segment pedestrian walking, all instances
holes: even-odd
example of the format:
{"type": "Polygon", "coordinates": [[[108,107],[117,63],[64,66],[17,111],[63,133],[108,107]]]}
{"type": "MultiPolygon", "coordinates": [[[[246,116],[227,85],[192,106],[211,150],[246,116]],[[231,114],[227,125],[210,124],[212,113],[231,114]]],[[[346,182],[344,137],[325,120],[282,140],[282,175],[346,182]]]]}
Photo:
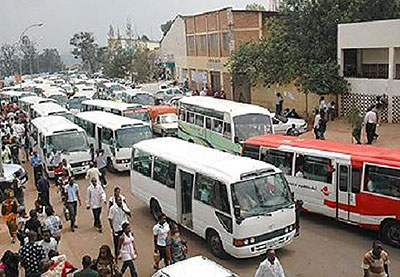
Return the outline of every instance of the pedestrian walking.
{"type": "Polygon", "coordinates": [[[171,232],[171,236],[167,238],[167,254],[169,254],[170,255],[169,260],[170,263],[174,263],[185,260],[187,255],[187,244],[185,240],[181,238],[181,236],[179,231],[177,228],[171,232]]]}
{"type": "Polygon", "coordinates": [[[91,180],[91,185],[87,188],[86,199],[86,205],[87,209],[91,209],[93,214],[94,222],[94,227],[98,228],[98,232],[102,232],[101,215],[102,208],[103,204],[106,205],[106,195],[103,188],[102,187],[98,182],[98,181],[94,176],[91,180]]]}
{"type": "Polygon", "coordinates": [[[99,277],[121,276],[118,267],[114,258],[112,255],[110,247],[107,245],[102,245],[100,248],[98,258],[94,261],[93,266],[92,268],[99,273],[99,277]]]}
{"type": "Polygon", "coordinates": [[[359,113],[356,113],[352,121],[352,135],[354,139],[355,139],[357,144],[361,144],[361,134],[362,130],[363,120],[359,113]]]}
{"type": "Polygon", "coordinates": [[[255,274],[255,277],[285,277],[285,274],[281,264],[275,254],[275,250],[269,249],[266,254],[266,259],[262,262],[260,264],[255,274]]]}
{"type": "Polygon", "coordinates": [[[94,162],[90,162],[90,167],[87,171],[85,179],[86,178],[90,183],[92,179],[95,178],[97,182],[97,184],[101,184],[101,180],[100,178],[102,174],[101,173],[97,167],[96,169],[94,162]]]}
{"type": "Polygon", "coordinates": [[[10,164],[11,162],[11,152],[9,148],[5,143],[3,140],[2,147],[2,151],[1,156],[3,164],[10,164]]]}
{"type": "Polygon", "coordinates": [[[107,187],[106,173],[107,163],[107,159],[105,153],[103,149],[101,149],[97,151],[96,164],[96,165],[100,172],[101,173],[100,178],[101,183],[104,189],[105,188],[107,187]]]}
{"type": "Polygon", "coordinates": [[[328,121],[334,121],[334,120],[336,116],[336,110],[335,103],[336,102],[332,101],[328,104],[328,121]]]}
{"type": "Polygon", "coordinates": [[[134,264],[134,260],[138,257],[138,253],[135,246],[134,237],[133,233],[131,231],[130,224],[126,222],[122,224],[123,233],[119,239],[118,250],[118,256],[123,262],[123,264],[121,270],[121,274],[123,275],[128,267],[129,267],[131,277],[136,277],[137,273],[134,264]]]}
{"type": "Polygon", "coordinates": [[[287,131],[286,135],[291,136],[299,136],[300,134],[299,130],[297,129],[295,124],[292,124],[292,125],[287,131]]]}
{"type": "Polygon", "coordinates": [[[28,239],[29,239],[28,243],[22,246],[19,251],[19,257],[21,265],[24,268],[26,277],[41,277],[41,268],[40,263],[46,259],[45,252],[42,246],[35,243],[37,239],[37,233],[33,231],[28,231],[28,239]]]}
{"type": "Polygon", "coordinates": [[[110,209],[112,205],[116,204],[118,198],[121,198],[122,202],[126,204],[126,200],[125,196],[121,194],[121,192],[120,187],[116,186],[114,189],[114,194],[109,199],[109,207],[110,209]]]}
{"type": "Polygon", "coordinates": [[[168,258],[166,249],[167,241],[168,234],[170,230],[170,226],[167,222],[167,218],[165,214],[160,214],[158,218],[158,222],[153,226],[154,251],[154,252],[159,255],[159,257],[158,261],[154,265],[155,269],[158,270],[159,268],[159,263],[162,259],[164,261],[164,265],[167,266],[169,265],[169,258],[168,258]]]}
{"type": "Polygon", "coordinates": [[[32,156],[30,160],[30,163],[33,168],[34,176],[34,180],[36,187],[42,172],[42,166],[43,162],[42,158],[38,155],[36,151],[34,151],[32,156]]]}
{"type": "Polygon", "coordinates": [[[51,236],[55,238],[57,242],[59,242],[61,238],[62,223],[61,220],[59,216],[55,215],[54,210],[51,206],[47,206],[45,210],[46,212],[47,217],[44,221],[44,228],[50,231],[51,236]]]}
{"type": "Polygon", "coordinates": [[[82,263],[83,269],[74,273],[73,277],[98,277],[99,275],[99,273],[89,267],[93,266],[92,265],[92,260],[90,256],[86,255],[82,257],[82,263]]]}
{"type": "Polygon", "coordinates": [[[283,107],[283,102],[284,102],[283,98],[279,92],[276,95],[276,115],[280,115],[282,111],[283,107]]]}
{"type": "Polygon", "coordinates": [[[50,250],[58,251],[57,250],[57,248],[58,244],[56,239],[52,237],[50,231],[48,230],[43,230],[43,236],[42,234],[43,239],[38,242],[38,245],[42,246],[43,249],[45,253],[45,256],[48,257],[50,250]]]}
{"type": "Polygon", "coordinates": [[[110,208],[108,217],[112,232],[113,236],[114,252],[117,257],[119,239],[123,232],[122,225],[123,223],[128,222],[129,222],[129,217],[131,216],[131,212],[127,206],[122,200],[119,196],[116,200],[116,204],[114,205],[110,208]]]}
{"type": "Polygon", "coordinates": [[[372,144],[373,141],[375,137],[376,132],[377,120],[377,115],[375,106],[372,106],[368,111],[365,116],[364,120],[364,124],[366,128],[367,140],[367,144],[372,144]]]}
{"type": "Polygon", "coordinates": [[[68,183],[65,187],[66,198],[68,213],[69,211],[70,220],[70,224],[71,230],[73,233],[78,226],[74,223],[76,222],[77,210],[77,205],[81,206],[81,202],[79,194],[79,188],[78,184],[75,183],[74,178],[73,176],[69,176],[68,183]]]}
{"type": "Polygon", "coordinates": [[[29,218],[26,222],[25,224],[25,228],[24,233],[31,232],[29,231],[34,231],[36,235],[36,238],[41,238],[41,224],[38,218],[36,210],[32,209],[34,210],[30,210],[29,214],[29,218]]]}
{"type": "Polygon", "coordinates": [[[14,135],[11,139],[11,142],[9,146],[10,148],[11,155],[11,159],[13,164],[20,164],[19,155],[19,145],[15,136],[14,135]]]}
{"type": "Polygon", "coordinates": [[[381,241],[375,240],[372,245],[372,249],[370,250],[364,255],[362,263],[362,268],[364,272],[364,277],[389,277],[389,262],[390,264],[389,256],[387,252],[383,250],[381,241]]]}
{"type": "Polygon", "coordinates": [[[18,208],[18,204],[16,198],[14,197],[14,193],[12,189],[6,189],[5,194],[6,194],[6,198],[2,204],[1,209],[2,219],[6,222],[9,232],[11,239],[13,245],[16,241],[18,227],[16,221],[18,208]]]}
{"type": "Polygon", "coordinates": [[[20,206],[25,206],[25,200],[24,195],[25,197],[25,191],[26,187],[23,185],[21,185],[20,179],[16,178],[12,181],[12,187],[16,198],[19,205],[20,206]]]}
{"type": "Polygon", "coordinates": [[[28,219],[27,214],[26,216],[26,211],[24,207],[19,207],[18,211],[18,215],[16,219],[17,229],[18,227],[17,233],[17,237],[20,243],[20,247],[21,246],[25,244],[26,233],[25,235],[25,225],[28,219]]]}
{"type": "Polygon", "coordinates": [[[18,253],[15,253],[9,250],[6,250],[0,261],[0,276],[10,277],[14,277],[19,276],[19,268],[18,270],[19,264],[19,257],[18,253]],[[1,273],[5,273],[2,276],[1,273]]]}
{"type": "Polygon", "coordinates": [[[64,174],[65,175],[69,177],[74,175],[73,174],[72,167],[68,161],[64,158],[61,163],[62,163],[62,170],[64,174]]]}
{"type": "Polygon", "coordinates": [[[41,178],[39,179],[37,184],[38,196],[39,201],[45,206],[50,206],[50,184],[47,178],[46,178],[44,174],[41,174],[41,178]]]}

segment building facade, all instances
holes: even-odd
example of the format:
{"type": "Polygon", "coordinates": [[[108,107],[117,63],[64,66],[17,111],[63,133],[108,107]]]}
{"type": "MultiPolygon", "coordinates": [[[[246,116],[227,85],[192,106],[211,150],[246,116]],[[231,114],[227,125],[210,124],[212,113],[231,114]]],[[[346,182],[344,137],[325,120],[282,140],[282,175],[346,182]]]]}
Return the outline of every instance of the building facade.
{"type": "Polygon", "coordinates": [[[231,81],[231,77],[227,65],[228,60],[233,50],[244,43],[258,40],[266,33],[264,21],[266,17],[277,15],[273,12],[251,11],[234,10],[231,8],[225,8],[220,10],[189,16],[184,16],[186,43],[187,65],[187,78],[191,89],[201,89],[207,85],[212,91],[224,91],[228,99],[237,100],[244,97],[249,103],[250,95],[250,88],[246,89],[233,89],[231,81]]]}
{"type": "Polygon", "coordinates": [[[340,97],[340,111],[343,116],[356,107],[364,114],[369,107],[377,103],[379,97],[386,95],[388,99],[388,106],[381,111],[381,121],[386,122],[400,123],[400,20],[392,20],[374,21],[361,23],[341,24],[338,27],[338,62],[340,69],[340,73],[349,83],[351,92],[340,97]]]}

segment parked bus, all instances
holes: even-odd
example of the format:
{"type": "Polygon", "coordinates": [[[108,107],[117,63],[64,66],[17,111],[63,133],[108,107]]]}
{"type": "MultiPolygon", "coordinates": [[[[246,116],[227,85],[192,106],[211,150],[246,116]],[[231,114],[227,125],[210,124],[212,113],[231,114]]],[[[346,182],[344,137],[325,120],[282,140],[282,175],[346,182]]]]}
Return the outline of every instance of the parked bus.
{"type": "Polygon", "coordinates": [[[133,144],[143,140],[150,139],[152,138],[152,132],[150,126],[145,124],[141,121],[124,117],[101,111],[90,111],[76,114],[75,119],[75,123],[82,127],[87,133],[89,142],[94,145],[95,149],[103,149],[106,155],[108,168],[112,171],[125,171],[130,169],[131,148],[133,144]]]}
{"type": "Polygon", "coordinates": [[[282,171],[269,164],[230,154],[191,143],[176,138],[166,137],[140,142],[134,145],[132,153],[131,186],[132,193],[147,204],[150,208],[151,214],[156,218],[163,212],[171,219],[187,228],[206,240],[215,256],[221,257],[226,252],[237,258],[244,258],[256,256],[265,253],[268,248],[281,248],[291,243],[296,232],[295,205],[287,182],[282,171]]]}
{"type": "Polygon", "coordinates": [[[49,90],[44,90],[42,93],[43,97],[54,99],[59,105],[65,107],[67,106],[68,98],[66,94],[60,90],[58,89],[53,89],[49,90]]]}
{"type": "Polygon", "coordinates": [[[97,100],[89,100],[82,102],[82,106],[81,111],[103,111],[112,113],[121,116],[127,117],[133,119],[140,120],[150,125],[151,121],[149,113],[147,109],[138,104],[134,104],[122,103],[109,100],[101,100],[95,99],[97,100]]]}
{"type": "Polygon", "coordinates": [[[74,118],[74,116],[70,111],[63,107],[55,103],[49,102],[45,103],[44,103],[33,105],[31,108],[32,112],[32,118],[51,116],[51,115],[56,116],[61,116],[73,122],[74,118]]]}
{"type": "Polygon", "coordinates": [[[17,91],[11,90],[13,91],[3,91],[0,93],[0,97],[1,101],[6,101],[6,102],[18,104],[19,100],[20,99],[24,97],[31,96],[36,96],[36,94],[32,92],[24,91],[17,91]]]}
{"type": "Polygon", "coordinates": [[[122,92],[122,100],[127,103],[139,104],[145,106],[151,106],[155,105],[155,99],[152,93],[144,91],[138,90],[127,90],[122,92]]]}
{"type": "Polygon", "coordinates": [[[179,108],[179,118],[178,137],[190,142],[192,142],[227,152],[240,155],[241,150],[241,144],[248,138],[253,136],[273,133],[273,127],[270,114],[268,110],[258,106],[209,97],[197,96],[192,97],[185,97],[179,100],[178,106],[179,108]]]}
{"type": "Polygon", "coordinates": [[[32,106],[36,105],[37,104],[47,103],[51,102],[53,103],[57,102],[53,99],[40,97],[38,96],[26,96],[28,97],[24,97],[19,100],[19,106],[22,111],[31,119],[32,117],[32,106]]]}
{"type": "Polygon", "coordinates": [[[44,159],[45,169],[49,177],[54,177],[54,171],[57,165],[58,161],[64,158],[71,164],[73,175],[85,174],[89,166],[91,158],[89,147],[86,134],[84,130],[72,122],[61,116],[49,116],[45,117],[39,117],[31,121],[31,137],[33,140],[34,150],[44,159]]]}
{"type": "Polygon", "coordinates": [[[303,201],[303,208],[307,211],[321,214],[368,229],[379,230],[384,240],[400,247],[400,150],[317,140],[271,135],[250,138],[244,143],[243,155],[249,157],[262,160],[275,165],[285,173],[296,198],[303,201]]]}

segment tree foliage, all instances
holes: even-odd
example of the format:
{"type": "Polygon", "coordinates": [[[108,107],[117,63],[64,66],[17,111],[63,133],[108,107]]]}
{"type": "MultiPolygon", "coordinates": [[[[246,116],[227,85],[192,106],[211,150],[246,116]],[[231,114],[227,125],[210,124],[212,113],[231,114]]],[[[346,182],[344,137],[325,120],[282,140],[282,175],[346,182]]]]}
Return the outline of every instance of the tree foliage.
{"type": "Polygon", "coordinates": [[[89,73],[93,73],[94,71],[98,69],[98,62],[97,64],[98,56],[98,46],[92,33],[86,32],[80,32],[74,34],[70,41],[70,45],[74,46],[72,53],[76,58],[80,58],[83,61],[84,65],[88,67],[89,73]]]}
{"type": "Polygon", "coordinates": [[[400,9],[399,0],[387,1],[365,0],[283,0],[279,17],[267,18],[266,25],[269,34],[258,42],[245,44],[235,50],[229,63],[234,82],[242,82],[253,85],[260,80],[267,86],[274,84],[282,84],[293,82],[304,92],[311,92],[320,94],[333,93],[337,94],[347,92],[348,88],[346,81],[338,75],[337,54],[337,25],[341,23],[359,22],[372,20],[396,18],[400,17],[400,9]]]}
{"type": "Polygon", "coordinates": [[[160,26],[161,32],[162,30],[163,35],[166,35],[172,26],[173,22],[173,20],[168,20],[168,21],[160,26]]]}
{"type": "Polygon", "coordinates": [[[132,69],[133,56],[130,51],[127,50],[120,47],[113,49],[106,54],[106,58],[103,65],[104,69],[104,73],[109,77],[114,78],[123,78],[127,77],[132,69]]]}
{"type": "Polygon", "coordinates": [[[261,4],[255,3],[251,3],[253,4],[247,4],[245,8],[246,10],[255,11],[264,11],[266,10],[264,6],[261,4]]]}
{"type": "Polygon", "coordinates": [[[0,50],[0,76],[11,76],[17,73],[19,65],[18,60],[18,48],[14,45],[13,45],[5,43],[1,45],[0,50]]]}
{"type": "Polygon", "coordinates": [[[63,69],[63,64],[59,53],[57,49],[53,48],[54,49],[43,49],[42,53],[38,55],[39,61],[38,60],[39,68],[40,72],[45,72],[52,73],[57,72],[63,69]]]}
{"type": "Polygon", "coordinates": [[[157,70],[156,61],[156,57],[154,52],[150,51],[143,46],[138,44],[133,57],[132,72],[134,73],[136,81],[140,83],[144,83],[148,81],[153,80],[157,70]]]}

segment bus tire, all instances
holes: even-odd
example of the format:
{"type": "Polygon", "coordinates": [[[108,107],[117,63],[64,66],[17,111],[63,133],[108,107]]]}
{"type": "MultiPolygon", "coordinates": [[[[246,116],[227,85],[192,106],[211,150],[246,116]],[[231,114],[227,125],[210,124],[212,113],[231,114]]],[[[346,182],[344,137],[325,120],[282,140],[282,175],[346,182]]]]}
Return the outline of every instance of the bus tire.
{"type": "Polygon", "coordinates": [[[193,143],[195,142],[191,139],[189,139],[188,141],[189,143],[193,143]]]}
{"type": "Polygon", "coordinates": [[[162,210],[157,200],[153,199],[151,199],[150,204],[150,212],[152,215],[155,221],[158,221],[158,218],[161,213],[162,215],[162,210]]]}
{"type": "Polygon", "coordinates": [[[384,223],[382,228],[381,231],[381,236],[384,241],[391,244],[392,245],[398,247],[400,247],[400,221],[393,220],[389,220],[384,223]]]}
{"type": "Polygon", "coordinates": [[[222,242],[219,235],[218,234],[215,230],[211,229],[209,230],[207,230],[206,241],[207,239],[207,244],[214,256],[219,257],[217,258],[223,259],[226,257],[226,253],[223,248],[222,242]]]}

